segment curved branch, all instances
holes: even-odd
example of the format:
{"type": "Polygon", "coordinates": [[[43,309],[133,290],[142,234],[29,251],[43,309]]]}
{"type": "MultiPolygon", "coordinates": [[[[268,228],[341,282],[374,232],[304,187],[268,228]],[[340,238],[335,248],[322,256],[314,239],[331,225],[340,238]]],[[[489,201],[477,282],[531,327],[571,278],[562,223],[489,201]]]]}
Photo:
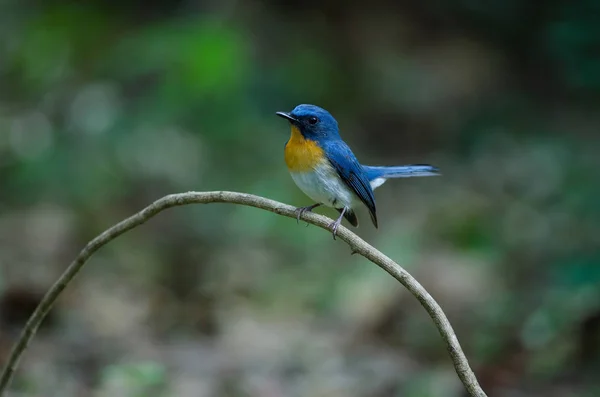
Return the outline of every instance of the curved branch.
{"type": "MultiPolygon", "coordinates": [[[[139,212],[113,226],[89,242],[45,295],[27,322],[19,338],[15,344],[3,369],[0,379],[0,396],[4,395],[22,355],[45,317],[61,293],[79,272],[88,260],[97,250],[124,233],[144,223],[162,211],[173,207],[191,204],[226,203],[245,205],[269,211],[281,215],[296,218],[296,208],[279,202],[250,194],[224,191],[192,192],[168,195],[156,201],[139,212]]],[[[470,396],[486,397],[470,367],[450,323],[441,308],[421,284],[416,281],[406,270],[343,226],[338,230],[337,236],[348,244],[354,253],[360,254],[380,267],[396,279],[410,291],[427,311],[445,342],[456,371],[470,396]]],[[[309,223],[327,230],[331,220],[327,217],[312,213],[304,213],[301,218],[309,223]]]]}

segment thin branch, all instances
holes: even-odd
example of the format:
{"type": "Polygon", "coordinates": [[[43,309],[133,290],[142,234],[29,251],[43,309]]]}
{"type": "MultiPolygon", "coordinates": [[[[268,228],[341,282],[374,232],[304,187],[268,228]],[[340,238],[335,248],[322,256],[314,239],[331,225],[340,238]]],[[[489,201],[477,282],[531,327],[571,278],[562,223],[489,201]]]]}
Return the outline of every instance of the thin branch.
{"type": "MultiPolygon", "coordinates": [[[[0,379],[0,397],[4,395],[22,356],[46,315],[62,292],[80,271],[87,261],[96,251],[122,234],[144,223],[162,211],[173,207],[191,204],[226,203],[246,205],[296,219],[296,208],[276,201],[249,194],[223,191],[213,192],[191,192],[168,195],[156,201],[136,214],[118,223],[89,242],[45,295],[36,309],[27,322],[4,367],[0,379]]],[[[429,314],[446,344],[456,371],[470,396],[482,397],[486,396],[470,367],[450,323],[441,308],[431,296],[406,270],[346,228],[340,227],[337,236],[349,245],[353,253],[358,253],[379,266],[406,287],[419,301],[429,314]]],[[[313,213],[303,213],[302,220],[329,231],[328,226],[332,219],[313,213]]]]}

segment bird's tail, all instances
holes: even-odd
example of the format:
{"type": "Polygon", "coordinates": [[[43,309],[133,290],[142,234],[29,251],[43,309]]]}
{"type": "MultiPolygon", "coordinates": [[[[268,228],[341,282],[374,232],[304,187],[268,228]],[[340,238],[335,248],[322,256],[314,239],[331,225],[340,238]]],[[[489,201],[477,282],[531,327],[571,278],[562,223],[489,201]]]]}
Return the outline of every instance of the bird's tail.
{"type": "Polygon", "coordinates": [[[385,182],[389,178],[419,177],[440,175],[439,169],[433,166],[424,164],[412,164],[414,165],[394,166],[363,166],[364,171],[365,171],[370,182],[371,182],[372,188],[376,188],[385,182]]]}
{"type": "Polygon", "coordinates": [[[370,181],[377,178],[390,178],[413,177],[432,176],[439,175],[439,169],[430,165],[414,164],[416,165],[394,166],[363,166],[363,167],[370,181]]]}

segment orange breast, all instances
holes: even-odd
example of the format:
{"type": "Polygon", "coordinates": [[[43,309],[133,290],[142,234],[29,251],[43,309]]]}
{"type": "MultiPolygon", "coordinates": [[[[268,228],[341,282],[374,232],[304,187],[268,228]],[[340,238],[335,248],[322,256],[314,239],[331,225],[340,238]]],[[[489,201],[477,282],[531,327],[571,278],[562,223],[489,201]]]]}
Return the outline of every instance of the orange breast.
{"type": "Polygon", "coordinates": [[[291,136],[285,147],[284,153],[285,159],[288,169],[292,172],[305,172],[314,170],[322,161],[324,157],[324,153],[317,143],[313,141],[305,139],[300,132],[297,127],[292,125],[291,130],[291,136]]]}

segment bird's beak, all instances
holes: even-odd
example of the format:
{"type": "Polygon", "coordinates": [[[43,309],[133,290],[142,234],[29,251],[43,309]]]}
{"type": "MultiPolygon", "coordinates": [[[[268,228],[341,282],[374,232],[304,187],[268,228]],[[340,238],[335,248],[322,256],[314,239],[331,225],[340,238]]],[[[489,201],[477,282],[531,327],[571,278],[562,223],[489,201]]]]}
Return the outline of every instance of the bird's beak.
{"type": "Polygon", "coordinates": [[[298,120],[292,116],[291,115],[291,114],[284,112],[276,112],[276,116],[277,115],[283,118],[287,119],[292,122],[298,122],[298,120]]]}

